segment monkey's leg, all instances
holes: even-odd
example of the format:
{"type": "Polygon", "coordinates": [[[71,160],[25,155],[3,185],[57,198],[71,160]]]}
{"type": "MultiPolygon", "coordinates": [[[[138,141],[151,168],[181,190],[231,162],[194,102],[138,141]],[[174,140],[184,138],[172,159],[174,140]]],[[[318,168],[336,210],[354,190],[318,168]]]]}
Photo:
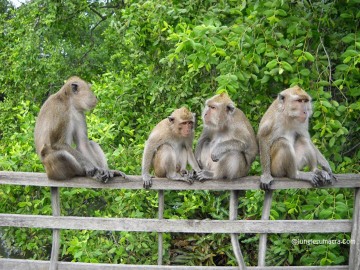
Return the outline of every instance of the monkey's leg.
{"type": "Polygon", "coordinates": [[[317,164],[318,166],[317,155],[317,150],[310,140],[304,137],[301,137],[296,140],[295,145],[295,153],[296,161],[298,172],[298,177],[307,178],[314,178],[314,174],[317,179],[316,183],[310,180],[314,186],[324,185],[330,183],[331,177],[328,172],[318,169],[317,164]],[[305,166],[309,167],[312,173],[301,172],[305,166]]]}
{"type": "Polygon", "coordinates": [[[92,149],[92,159],[93,159],[95,163],[93,164],[100,168],[104,169],[108,169],[108,166],[105,154],[104,153],[99,144],[93,141],[89,141],[91,149],[92,149]]]}
{"type": "Polygon", "coordinates": [[[271,175],[277,177],[285,177],[296,178],[296,172],[297,172],[295,156],[295,152],[293,147],[287,139],[283,138],[279,138],[279,139],[275,141],[272,145],[270,149],[271,165],[271,175]]]}
{"type": "Polygon", "coordinates": [[[43,163],[45,167],[47,174],[50,179],[59,180],[65,180],[71,178],[75,176],[80,176],[85,175],[85,171],[81,165],[76,159],[75,157],[68,152],[64,150],[55,150],[50,153],[43,159],[43,163]]]}
{"type": "Polygon", "coordinates": [[[271,174],[276,177],[287,177],[295,179],[300,180],[311,182],[315,187],[321,185],[321,181],[320,177],[316,174],[312,172],[306,172],[298,171],[297,164],[295,149],[286,138],[280,138],[275,141],[271,147],[270,156],[271,154],[271,174]]]}
{"type": "Polygon", "coordinates": [[[237,151],[230,151],[217,163],[216,168],[214,171],[214,179],[233,179],[245,176],[248,173],[249,167],[246,162],[244,155],[241,152],[237,151]]]}
{"type": "Polygon", "coordinates": [[[177,172],[177,159],[175,150],[169,145],[164,144],[158,149],[154,157],[154,162],[153,160],[154,168],[154,172],[157,177],[165,177],[172,180],[183,181],[187,182],[191,184],[194,181],[187,176],[182,176],[178,173],[177,172]]]}
{"type": "Polygon", "coordinates": [[[119,176],[124,178],[127,179],[127,178],[126,174],[120,171],[116,170],[109,170],[105,154],[104,153],[100,146],[100,145],[93,141],[90,141],[90,147],[92,148],[93,156],[93,160],[95,160],[96,164],[99,168],[95,175],[98,179],[105,183],[110,179],[114,177],[119,176]]]}

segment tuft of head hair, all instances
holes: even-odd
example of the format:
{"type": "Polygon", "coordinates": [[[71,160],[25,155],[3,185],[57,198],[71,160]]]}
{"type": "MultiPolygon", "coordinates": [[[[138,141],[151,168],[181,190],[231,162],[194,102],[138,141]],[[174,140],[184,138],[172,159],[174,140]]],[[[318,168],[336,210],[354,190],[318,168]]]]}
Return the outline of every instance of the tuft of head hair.
{"type": "Polygon", "coordinates": [[[175,110],[171,115],[172,117],[180,119],[182,121],[192,121],[193,119],[193,115],[190,110],[189,111],[186,107],[182,107],[180,108],[175,110]]]}
{"type": "Polygon", "coordinates": [[[219,94],[214,96],[215,97],[211,98],[211,101],[218,103],[229,103],[231,102],[232,104],[232,101],[226,92],[223,92],[219,94]]]}

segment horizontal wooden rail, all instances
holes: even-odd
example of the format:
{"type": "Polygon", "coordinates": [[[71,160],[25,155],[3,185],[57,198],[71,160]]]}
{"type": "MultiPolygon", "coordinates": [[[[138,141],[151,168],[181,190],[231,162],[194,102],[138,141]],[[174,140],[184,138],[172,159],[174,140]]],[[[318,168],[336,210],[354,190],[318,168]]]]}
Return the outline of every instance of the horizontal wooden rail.
{"type": "MultiPolygon", "coordinates": [[[[8,172],[0,171],[0,184],[47,187],[51,187],[51,194],[53,215],[25,215],[0,213],[0,227],[16,227],[53,229],[53,243],[50,261],[42,261],[11,259],[0,259],[0,269],[25,270],[76,270],[80,269],[95,270],[139,269],[156,270],[197,270],[234,270],[256,269],[261,270],[349,270],[360,269],[360,230],[358,229],[360,220],[360,174],[346,174],[336,175],[338,181],[331,186],[325,186],[321,188],[355,188],[354,220],[268,220],[272,199],[272,192],[266,192],[262,220],[237,220],[238,190],[252,190],[260,189],[260,176],[250,176],[229,181],[223,180],[213,180],[202,183],[196,182],[192,185],[182,182],[165,179],[154,178],[152,188],[159,193],[159,208],[158,219],[118,218],[60,216],[60,206],[59,187],[72,188],[143,189],[143,184],[140,176],[129,176],[129,179],[116,178],[105,184],[99,182],[89,178],[80,177],[65,181],[59,181],[49,180],[45,173],[8,172]],[[158,233],[158,265],[125,265],[58,262],[58,257],[60,246],[60,233],[62,229],[79,230],[96,230],[142,232],[151,232],[158,233]],[[286,266],[282,267],[272,266],[265,266],[265,259],[267,234],[272,233],[351,233],[349,266],[286,266]],[[221,233],[230,234],[234,252],[238,265],[237,267],[174,266],[161,266],[163,254],[162,233],[221,233]],[[230,199],[229,220],[175,220],[163,218],[164,204],[164,197],[163,190],[217,190],[230,191],[230,199]],[[246,267],[237,237],[238,233],[261,233],[258,267],[246,267]]],[[[275,178],[271,189],[304,189],[313,188],[311,184],[307,182],[285,178],[275,178]]]]}
{"type": "MultiPolygon", "coordinates": [[[[131,265],[99,264],[62,262],[58,262],[58,270],[128,270],[238,270],[238,267],[200,266],[166,266],[148,265],[144,266],[140,265],[131,265]]],[[[47,261],[30,260],[8,259],[0,259],[0,269],[9,270],[22,270],[26,269],[37,270],[48,270],[49,266],[49,262],[47,261]]],[[[268,267],[248,267],[249,270],[349,270],[348,266],[322,266],[313,267],[309,266],[305,267],[293,266],[285,266],[281,267],[277,266],[268,267]]]]}
{"type": "Polygon", "coordinates": [[[52,229],[91,230],[127,231],[136,232],[168,232],[177,233],[181,232],[186,233],[323,233],[346,232],[351,232],[352,224],[350,220],[235,220],[179,220],[161,219],[117,218],[105,218],[85,217],[63,216],[28,215],[10,214],[0,214],[0,226],[22,227],[52,229]]]}
{"type": "MultiPolygon", "coordinates": [[[[61,187],[84,188],[129,189],[142,189],[143,187],[141,176],[129,176],[129,180],[125,180],[119,177],[113,179],[105,184],[101,183],[89,178],[80,177],[72,179],[68,181],[61,181],[49,180],[45,173],[9,172],[0,171],[0,184],[21,185],[26,185],[48,187],[61,187]]],[[[253,190],[260,189],[260,176],[249,176],[232,180],[214,180],[203,182],[196,182],[191,185],[184,182],[171,180],[160,178],[154,178],[152,188],[150,189],[159,190],[253,190]]],[[[336,176],[338,180],[331,186],[325,186],[324,188],[360,188],[360,176],[357,174],[341,174],[336,176]]],[[[275,189],[314,188],[309,182],[289,179],[287,178],[275,178],[274,182],[271,187],[275,189]]]]}

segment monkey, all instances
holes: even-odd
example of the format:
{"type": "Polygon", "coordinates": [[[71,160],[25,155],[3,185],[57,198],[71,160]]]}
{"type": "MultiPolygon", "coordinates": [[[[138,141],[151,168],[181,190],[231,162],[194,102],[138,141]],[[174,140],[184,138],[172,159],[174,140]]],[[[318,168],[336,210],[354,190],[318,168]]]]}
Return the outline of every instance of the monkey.
{"type": "Polygon", "coordinates": [[[192,147],[194,136],[195,114],[191,113],[186,107],[174,110],[171,115],[158,123],[151,132],[145,144],[142,161],[142,176],[144,188],[150,188],[152,185],[152,177],[149,172],[152,166],[153,167],[155,176],[164,178],[165,177],[172,180],[183,181],[190,183],[193,183],[192,172],[188,172],[186,169],[187,164],[190,164],[191,168],[196,171],[200,170],[193,153],[192,147]]]}
{"type": "Polygon", "coordinates": [[[313,186],[317,187],[326,184],[332,184],[336,178],[333,174],[328,162],[312,142],[308,130],[309,118],[312,114],[311,96],[297,85],[280,92],[263,116],[259,124],[258,137],[260,152],[260,161],[262,169],[262,174],[260,178],[260,185],[262,189],[269,190],[274,177],[287,177],[295,179],[309,181],[313,186]],[[308,165],[310,172],[305,172],[301,171],[308,165]],[[321,166],[322,170],[317,168],[321,166]]]}
{"type": "Polygon", "coordinates": [[[195,149],[195,157],[200,167],[200,172],[196,172],[195,178],[201,182],[212,179],[227,179],[231,180],[235,178],[239,178],[247,175],[254,160],[258,152],[258,148],[255,133],[249,121],[243,112],[238,108],[236,108],[234,103],[230,98],[227,93],[224,92],[214,96],[205,102],[205,107],[202,114],[203,124],[203,129],[195,149]]]}
{"type": "Polygon", "coordinates": [[[56,180],[63,180],[78,176],[85,176],[94,178],[105,183],[112,177],[119,176],[126,178],[126,175],[122,172],[108,169],[106,157],[99,144],[88,139],[86,120],[84,112],[93,109],[96,105],[98,101],[91,89],[91,85],[86,82],[77,76],[73,76],[68,79],[58,92],[50,96],[42,106],[36,121],[34,135],[36,151],[45,168],[48,178],[56,180]],[[76,149],[71,146],[76,144],[76,149]]]}

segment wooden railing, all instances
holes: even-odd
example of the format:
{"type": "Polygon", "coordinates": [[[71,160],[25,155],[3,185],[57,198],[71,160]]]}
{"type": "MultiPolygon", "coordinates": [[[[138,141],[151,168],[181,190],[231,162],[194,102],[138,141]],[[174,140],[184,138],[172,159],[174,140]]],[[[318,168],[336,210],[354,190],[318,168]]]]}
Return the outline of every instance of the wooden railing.
{"type": "MultiPolygon", "coordinates": [[[[204,183],[195,182],[193,185],[165,179],[154,179],[152,189],[157,190],[159,194],[159,204],[158,219],[116,218],[107,218],[60,216],[60,209],[59,188],[63,187],[84,188],[133,189],[143,189],[140,176],[129,176],[129,181],[117,178],[106,184],[99,183],[90,178],[76,178],[66,181],[55,181],[49,180],[44,173],[0,172],[0,184],[51,187],[51,195],[53,212],[53,216],[38,215],[0,214],[0,226],[53,229],[53,243],[59,243],[52,246],[51,261],[10,259],[0,258],[0,269],[8,270],[71,270],[84,269],[88,270],[143,269],[155,270],[164,269],[187,270],[191,269],[208,270],[238,269],[277,270],[303,270],[307,269],[322,270],[356,270],[360,269],[360,191],[360,174],[350,174],[336,175],[338,180],[333,186],[324,188],[355,188],[355,194],[353,220],[268,220],[269,216],[272,198],[272,192],[266,192],[261,220],[237,220],[238,198],[238,190],[259,189],[259,176],[246,177],[231,181],[208,181],[204,183]],[[91,264],[87,263],[63,262],[58,261],[60,246],[60,233],[62,229],[79,230],[99,230],[145,232],[158,232],[158,265],[91,264]],[[317,266],[307,267],[303,266],[285,267],[265,266],[266,242],[268,233],[339,233],[337,232],[351,233],[350,255],[348,266],[317,266]],[[163,248],[162,233],[225,233],[231,235],[231,240],[237,262],[239,267],[173,266],[166,266],[162,265],[163,248]],[[171,220],[163,218],[164,202],[164,190],[224,190],[230,192],[230,203],[229,220],[171,220]],[[246,267],[243,258],[237,236],[240,233],[260,233],[258,267],[246,267]]],[[[288,179],[276,179],[272,185],[273,189],[313,188],[310,183],[288,179]]]]}

